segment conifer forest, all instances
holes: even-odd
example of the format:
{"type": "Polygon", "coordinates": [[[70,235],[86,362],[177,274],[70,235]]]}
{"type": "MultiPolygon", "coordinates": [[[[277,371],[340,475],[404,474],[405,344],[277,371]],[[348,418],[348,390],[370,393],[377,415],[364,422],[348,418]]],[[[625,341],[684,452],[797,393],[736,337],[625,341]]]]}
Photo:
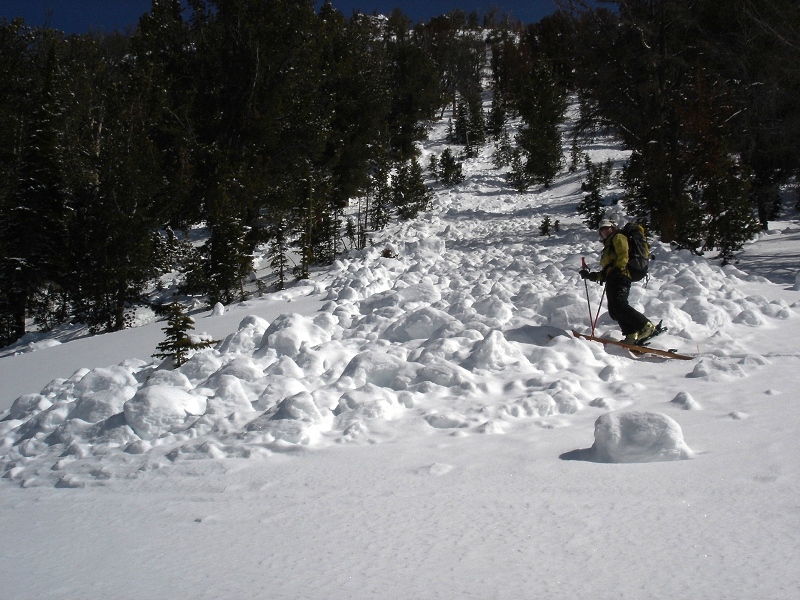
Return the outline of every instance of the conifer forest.
{"type": "Polygon", "coordinates": [[[800,9],[796,0],[617,0],[600,3],[560,0],[558,11],[536,23],[519,23],[496,11],[485,14],[456,11],[415,25],[398,9],[388,16],[339,13],[328,1],[320,8],[311,0],[154,0],[151,9],[126,33],[74,35],[0,19],[0,346],[15,342],[31,328],[49,329],[68,322],[85,323],[93,333],[123,329],[132,308],[153,303],[151,292],[163,273],[181,272],[181,294],[224,304],[242,299],[256,248],[267,249],[273,274],[268,285],[280,288],[335,260],[337,255],[370,244],[370,233],[425,211],[431,200],[429,185],[452,186],[462,181],[461,162],[491,147],[497,168],[508,167],[507,184],[522,193],[533,186],[547,186],[564,169],[587,168],[586,197],[575,209],[594,227],[605,206],[601,192],[609,167],[588,163],[580,146],[600,133],[613,133],[632,154],[622,173],[624,207],[658,239],[698,253],[715,249],[724,262],[779,214],[781,190],[796,187],[800,152],[800,9]],[[452,110],[451,149],[422,162],[418,146],[429,123],[452,110]],[[563,128],[568,109],[579,112],[573,128],[563,128]]]}

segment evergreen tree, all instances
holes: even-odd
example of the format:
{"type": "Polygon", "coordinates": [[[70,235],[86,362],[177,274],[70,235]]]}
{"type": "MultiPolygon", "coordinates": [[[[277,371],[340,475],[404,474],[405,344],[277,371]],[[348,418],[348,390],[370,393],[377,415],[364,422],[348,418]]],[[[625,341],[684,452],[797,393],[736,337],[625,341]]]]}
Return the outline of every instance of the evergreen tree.
{"type": "Polygon", "coordinates": [[[456,104],[455,123],[450,138],[452,143],[463,145],[465,149],[465,155],[469,158],[474,158],[485,141],[486,137],[486,127],[482,109],[480,96],[475,94],[459,98],[456,104]]]}
{"type": "Polygon", "coordinates": [[[180,367],[189,359],[194,351],[211,347],[218,342],[208,339],[202,339],[189,333],[194,329],[194,319],[185,313],[185,308],[178,301],[166,306],[167,325],[162,330],[166,335],[166,339],[157,345],[158,352],[153,354],[153,358],[160,358],[171,359],[174,367],[180,367]]]}
{"type": "Polygon", "coordinates": [[[524,93],[517,98],[517,106],[524,123],[516,137],[516,143],[522,154],[520,166],[515,171],[514,178],[522,184],[542,184],[549,186],[563,165],[562,140],[558,127],[563,118],[566,108],[566,91],[558,85],[547,65],[538,60],[532,67],[528,75],[524,93]]]}
{"type": "Polygon", "coordinates": [[[487,133],[491,135],[496,139],[500,138],[506,130],[507,116],[507,111],[505,103],[501,95],[495,92],[492,97],[492,102],[489,115],[486,126],[487,133]]]}
{"type": "Polygon", "coordinates": [[[366,212],[369,218],[369,225],[366,229],[380,230],[388,224],[391,216],[393,196],[392,187],[390,183],[392,168],[391,163],[386,155],[380,155],[375,159],[371,179],[371,183],[368,194],[370,203],[366,212]]]}
{"type": "Polygon", "coordinates": [[[461,183],[464,179],[462,164],[456,160],[450,148],[446,148],[441,155],[440,164],[439,175],[444,185],[449,187],[461,183]]]}
{"type": "Polygon", "coordinates": [[[441,102],[440,84],[435,63],[424,50],[410,39],[388,42],[390,75],[391,105],[387,125],[390,139],[391,157],[404,161],[417,154],[415,143],[425,138],[427,121],[432,120],[441,102]]]}
{"type": "Polygon", "coordinates": [[[89,325],[91,332],[120,330],[126,326],[125,310],[140,301],[148,283],[158,275],[156,243],[163,216],[170,211],[166,205],[161,156],[152,134],[157,127],[160,87],[153,78],[152,70],[126,60],[130,49],[129,40],[116,39],[116,47],[105,47],[101,55],[94,46],[85,48],[83,61],[108,64],[108,69],[96,68],[95,78],[87,78],[85,83],[100,89],[96,98],[86,93],[87,101],[94,104],[90,116],[95,122],[83,144],[83,154],[88,157],[76,178],[74,198],[74,214],[70,229],[69,257],[71,264],[69,288],[75,316],[89,325]]]}
{"type": "MultiPolygon", "coordinates": [[[[767,56],[754,41],[758,38],[755,14],[769,14],[768,3],[732,0],[719,3],[666,0],[656,3],[639,0],[617,0],[617,12],[595,10],[584,12],[577,21],[580,40],[576,73],[587,121],[611,125],[633,152],[624,173],[627,206],[640,220],[648,221],[662,239],[696,251],[715,246],[727,257],[752,231],[748,194],[760,204],[762,223],[768,218],[769,190],[793,168],[783,161],[783,156],[798,156],[791,151],[772,153],[764,147],[776,148],[775,126],[758,120],[774,111],[754,109],[763,97],[773,109],[779,105],[778,97],[793,98],[783,108],[797,102],[796,92],[773,95],[781,86],[764,86],[756,63],[767,56]],[[715,223],[723,214],[736,229],[724,235],[715,223]],[[764,165],[763,171],[750,165],[764,165]],[[719,190],[726,190],[724,200],[719,190]]],[[[779,20],[797,23],[798,8],[787,4],[779,20]]],[[[761,23],[774,34],[778,29],[792,31],[773,18],[761,23]]],[[[796,64],[797,51],[783,52],[787,58],[794,54],[795,61],[775,60],[775,53],[768,53],[773,64],[796,64]]],[[[784,148],[797,147],[795,136],[784,148]]]]}
{"type": "Polygon", "coordinates": [[[551,236],[551,230],[554,226],[553,222],[550,216],[546,215],[543,219],[539,229],[541,236],[551,236]]]}
{"type": "Polygon", "coordinates": [[[514,155],[514,150],[508,130],[505,128],[498,138],[493,156],[493,164],[497,169],[511,165],[514,155]]]}
{"type": "Polygon", "coordinates": [[[67,220],[70,215],[70,191],[67,183],[65,161],[68,151],[64,143],[64,76],[62,56],[63,44],[50,32],[41,32],[42,36],[35,45],[32,66],[40,77],[29,92],[38,96],[38,102],[30,102],[31,112],[23,123],[15,171],[16,181],[12,183],[0,216],[0,236],[3,248],[0,267],[3,300],[1,304],[5,311],[6,341],[14,341],[25,333],[25,319],[34,308],[34,299],[42,292],[47,298],[63,289],[66,269],[64,249],[67,245],[67,220]]]}
{"type": "Polygon", "coordinates": [[[364,195],[369,184],[370,162],[377,148],[388,143],[384,125],[388,117],[390,97],[386,49],[384,45],[375,43],[379,30],[375,21],[355,16],[348,22],[326,2],[319,15],[324,36],[320,42],[321,68],[324,74],[321,93],[329,101],[324,104],[324,110],[330,114],[330,130],[323,159],[325,169],[330,172],[330,207],[336,211],[345,207],[351,198],[364,195]]]}
{"type": "Polygon", "coordinates": [[[247,228],[231,209],[230,211],[224,200],[217,208],[210,226],[210,239],[204,244],[202,252],[204,281],[208,287],[204,290],[208,295],[210,305],[217,303],[227,304],[244,299],[245,295],[243,287],[244,278],[252,271],[252,255],[247,252],[248,246],[246,239],[247,228]]]}
{"type": "Polygon", "coordinates": [[[279,217],[275,219],[270,235],[271,241],[268,255],[272,269],[277,278],[275,286],[279,290],[284,290],[289,272],[289,259],[288,255],[290,246],[287,234],[287,228],[283,217],[279,217]]]}
{"type": "Polygon", "coordinates": [[[581,186],[582,191],[588,192],[578,205],[578,213],[584,216],[584,223],[592,230],[596,230],[605,213],[604,203],[601,191],[610,184],[611,178],[612,164],[610,159],[604,163],[594,164],[587,156],[585,160],[587,175],[581,186]]]}
{"type": "Polygon", "coordinates": [[[421,166],[415,157],[398,165],[392,188],[393,203],[398,215],[405,220],[416,218],[418,213],[429,209],[432,198],[432,191],[425,185],[421,166]]]}

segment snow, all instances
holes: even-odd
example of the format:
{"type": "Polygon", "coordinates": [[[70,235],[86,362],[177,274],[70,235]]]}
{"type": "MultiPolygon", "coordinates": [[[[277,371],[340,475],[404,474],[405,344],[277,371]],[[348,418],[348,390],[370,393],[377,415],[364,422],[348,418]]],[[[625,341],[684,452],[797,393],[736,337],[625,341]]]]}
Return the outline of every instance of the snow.
{"type": "Polygon", "coordinates": [[[628,411],[630,412],[609,412],[599,416],[595,424],[595,440],[593,446],[586,450],[578,450],[561,455],[566,460],[583,460],[608,463],[635,463],[690,459],[694,453],[685,443],[680,426],[675,420],[663,413],[628,411]]]}
{"type": "MultiPolygon", "coordinates": [[[[746,246],[735,265],[726,266],[655,242],[651,280],[633,285],[631,302],[669,328],[652,345],[694,355],[694,361],[671,361],[575,338],[569,330],[589,331],[589,306],[578,272],[582,257],[596,265],[601,243],[575,216],[582,176],[566,174],[551,187],[519,194],[507,187],[488,150],[465,165],[466,182],[452,189],[438,189],[432,211],[375,235],[375,246],[349,254],[289,290],[195,314],[197,331],[220,341],[175,370],[149,357],[163,338],[162,322],[86,339],[68,333],[24,342],[0,353],[0,534],[3,540],[3,596],[10,598],[438,598],[793,598],[800,592],[798,569],[800,414],[795,407],[800,333],[800,293],[797,282],[800,215],[791,210],[772,230],[746,246]],[[559,231],[543,238],[538,227],[545,215],[560,221],[559,231]]],[[[624,161],[625,154],[604,139],[588,149],[593,160],[624,161]]],[[[446,121],[435,126],[423,155],[442,152],[446,121]]],[[[620,332],[602,309],[597,334],[619,338],[620,332]]],[[[589,305],[596,311],[602,288],[589,286],[589,305]]]]}

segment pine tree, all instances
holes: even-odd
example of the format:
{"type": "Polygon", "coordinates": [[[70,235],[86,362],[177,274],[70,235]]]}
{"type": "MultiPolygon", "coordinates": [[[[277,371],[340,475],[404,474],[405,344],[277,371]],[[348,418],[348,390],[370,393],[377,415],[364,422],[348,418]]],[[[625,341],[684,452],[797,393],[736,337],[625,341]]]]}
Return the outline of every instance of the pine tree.
{"type": "Polygon", "coordinates": [[[610,184],[612,167],[610,159],[603,163],[594,164],[586,155],[585,162],[587,173],[586,179],[581,183],[581,190],[589,193],[583,197],[577,208],[579,214],[584,216],[584,223],[592,230],[597,230],[605,212],[603,199],[601,191],[610,184]]]}
{"type": "Polygon", "coordinates": [[[367,213],[369,220],[369,225],[366,229],[379,230],[386,227],[391,217],[393,196],[392,187],[390,182],[392,169],[391,163],[385,155],[381,154],[375,158],[368,196],[371,200],[367,213]]]}
{"type": "Polygon", "coordinates": [[[152,134],[159,124],[158,116],[161,109],[161,87],[154,79],[150,66],[124,60],[131,50],[130,39],[114,38],[103,46],[88,44],[81,48],[82,60],[95,71],[78,85],[85,104],[82,115],[90,124],[83,139],[72,141],[86,158],[83,163],[75,165],[73,207],[68,254],[71,265],[69,292],[74,314],[94,332],[120,330],[126,326],[126,311],[140,301],[147,286],[159,273],[156,252],[159,228],[169,213],[162,156],[152,134]]]}
{"type": "Polygon", "coordinates": [[[268,255],[270,259],[270,264],[276,277],[276,288],[279,290],[284,290],[289,272],[289,260],[288,256],[290,244],[287,235],[287,228],[283,217],[277,217],[274,222],[271,231],[271,241],[268,255]]]}
{"type": "Polygon", "coordinates": [[[543,219],[539,229],[540,235],[549,237],[551,234],[551,228],[553,227],[553,223],[551,217],[547,214],[543,219]]]}
{"type": "Polygon", "coordinates": [[[483,111],[481,93],[473,93],[468,95],[468,142],[465,149],[467,156],[471,158],[477,157],[480,149],[486,141],[486,122],[483,111]]]}
{"type": "Polygon", "coordinates": [[[798,58],[796,26],[800,12],[796,3],[729,0],[702,2],[625,0],[616,3],[618,11],[592,11],[577,22],[579,40],[575,73],[587,123],[611,125],[633,152],[623,172],[626,208],[640,220],[648,221],[664,240],[698,252],[715,245],[726,257],[752,233],[749,202],[756,204],[763,227],[769,216],[773,186],[795,173],[799,148],[796,87],[798,58]],[[738,228],[725,235],[715,223],[728,218],[727,226],[738,228]],[[779,69],[792,76],[771,78],[779,69]],[[779,80],[789,83],[783,90],[779,80]]]}
{"type": "Polygon", "coordinates": [[[392,158],[402,160],[408,159],[417,153],[415,143],[426,137],[426,123],[433,119],[442,97],[439,78],[435,64],[429,54],[421,47],[408,38],[388,42],[388,60],[390,80],[390,110],[387,124],[389,135],[392,158]]]}
{"type": "Polygon", "coordinates": [[[505,102],[499,93],[494,93],[492,97],[492,102],[488,119],[486,125],[486,131],[496,139],[500,138],[506,130],[507,116],[507,111],[505,102]]]}
{"type": "Polygon", "coordinates": [[[200,338],[189,333],[194,330],[194,319],[186,314],[184,306],[177,301],[166,306],[167,326],[161,329],[166,333],[166,339],[157,345],[158,352],[151,355],[155,358],[171,359],[174,367],[179,367],[185,363],[195,351],[211,347],[218,342],[213,340],[200,338]]]}
{"type": "MultiPolygon", "coordinates": [[[[38,102],[30,102],[31,112],[23,117],[22,126],[12,184],[0,215],[0,237],[2,241],[0,272],[3,299],[0,305],[7,311],[4,321],[11,326],[6,331],[6,342],[14,341],[25,333],[25,319],[34,309],[37,296],[52,297],[51,290],[58,294],[64,287],[67,268],[64,249],[67,245],[67,222],[70,215],[70,192],[66,177],[65,157],[69,154],[64,142],[64,94],[63,43],[50,33],[44,31],[34,47],[33,66],[39,70],[29,93],[38,95],[38,102]]],[[[46,313],[47,304],[37,307],[46,313]]],[[[50,323],[47,313],[42,324],[50,323]]]]}
{"type": "Polygon", "coordinates": [[[228,304],[245,298],[243,285],[244,279],[252,270],[252,254],[248,252],[248,245],[246,241],[246,228],[235,214],[226,211],[217,213],[211,225],[211,234],[202,251],[204,260],[203,265],[210,305],[217,303],[228,304]]]}
{"type": "Polygon", "coordinates": [[[517,105],[524,123],[516,137],[516,143],[523,156],[521,164],[514,174],[515,180],[528,184],[542,184],[549,186],[563,165],[562,140],[558,127],[563,118],[566,108],[566,92],[558,83],[547,65],[540,61],[534,64],[527,76],[524,90],[517,99],[517,105]]]}
{"type": "Polygon", "coordinates": [[[464,177],[462,164],[456,160],[450,148],[446,148],[442,153],[440,162],[439,176],[443,184],[449,187],[455,185],[464,181],[464,177]]]}
{"type": "Polygon", "coordinates": [[[415,157],[397,165],[395,177],[392,188],[393,204],[400,218],[406,220],[416,218],[418,213],[429,209],[433,195],[430,189],[425,185],[421,166],[415,157]]]}
{"type": "Polygon", "coordinates": [[[514,150],[508,130],[505,128],[498,138],[492,158],[494,166],[499,169],[511,165],[514,155],[514,150]]]}

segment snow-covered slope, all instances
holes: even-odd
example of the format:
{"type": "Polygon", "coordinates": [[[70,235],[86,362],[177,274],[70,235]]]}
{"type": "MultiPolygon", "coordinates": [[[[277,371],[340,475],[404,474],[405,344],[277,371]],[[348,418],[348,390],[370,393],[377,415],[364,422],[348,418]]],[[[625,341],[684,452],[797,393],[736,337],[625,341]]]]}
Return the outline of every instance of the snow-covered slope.
{"type": "MultiPolygon", "coordinates": [[[[798,230],[797,215],[745,250],[739,267],[725,267],[657,243],[650,282],[634,285],[631,300],[670,329],[653,343],[697,356],[691,363],[633,356],[625,350],[573,338],[568,330],[589,330],[587,296],[578,272],[582,256],[595,263],[601,245],[575,214],[582,174],[566,175],[551,188],[519,194],[507,188],[488,151],[466,165],[467,180],[456,188],[439,190],[433,211],[376,235],[375,245],[314,274],[313,283],[197,320],[197,327],[224,341],[173,371],[150,360],[162,324],[0,358],[6,411],[0,426],[0,532],[6,541],[1,573],[11,598],[224,598],[790,598],[800,591],[797,573],[799,414],[794,406],[800,357],[800,294],[786,277],[774,284],[759,274],[757,257],[767,255],[775,273],[784,252],[768,252],[766,244],[792,246],[798,230]],[[545,215],[561,225],[550,237],[539,233],[545,215]]],[[[625,158],[607,142],[588,149],[594,161],[625,158]]],[[[439,125],[423,152],[442,152],[445,125],[439,125]]],[[[598,333],[619,337],[614,324],[603,312],[598,333]]],[[[588,303],[596,310],[602,288],[592,284],[588,303]]]]}

